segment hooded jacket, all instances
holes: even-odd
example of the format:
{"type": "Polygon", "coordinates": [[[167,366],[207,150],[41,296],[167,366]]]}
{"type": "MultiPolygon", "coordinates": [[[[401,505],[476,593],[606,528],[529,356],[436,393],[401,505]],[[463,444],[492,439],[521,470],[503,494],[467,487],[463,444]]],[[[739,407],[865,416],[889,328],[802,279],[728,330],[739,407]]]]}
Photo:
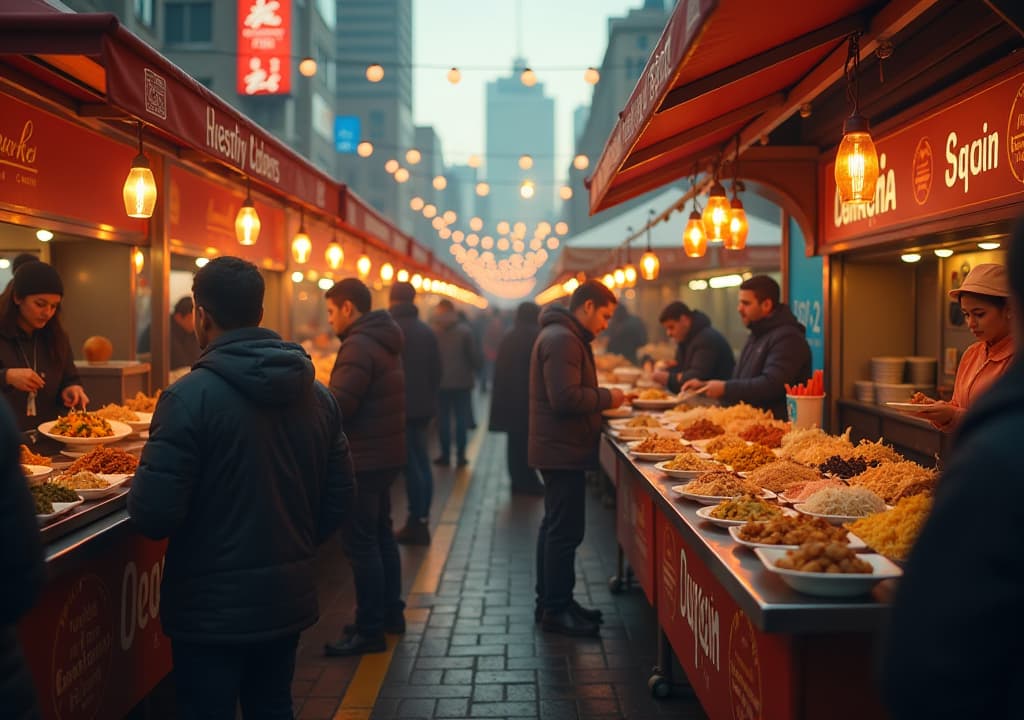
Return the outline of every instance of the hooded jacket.
{"type": "Polygon", "coordinates": [[[164,630],[171,638],[206,644],[243,644],[264,642],[292,635],[313,624],[318,616],[315,570],[315,547],[339,526],[354,497],[353,470],[338,408],[328,389],[315,382],[312,362],[299,345],[285,342],[271,330],[252,327],[227,331],[208,345],[191,372],[161,393],[128,499],[129,514],[138,530],[152,539],[170,537],[161,591],[161,618],[164,630]]]}
{"type": "Polygon", "coordinates": [[[733,352],[724,336],[712,327],[710,320],[705,313],[694,310],[690,316],[691,324],[690,329],[683,341],[677,344],[676,355],[676,366],[669,371],[668,389],[675,393],[680,392],[682,384],[687,380],[696,378],[704,380],[715,379],[728,380],[733,374],[735,363],[733,352]]]}
{"type": "Polygon", "coordinates": [[[723,400],[728,403],[744,402],[772,412],[775,418],[788,419],[785,385],[802,383],[811,376],[811,351],[805,337],[805,328],[796,318],[785,304],[779,304],[770,315],[750,324],[750,334],[741,354],[732,378],[726,382],[723,400]]]}
{"type": "Polygon", "coordinates": [[[510,432],[527,433],[529,424],[530,372],[530,362],[533,346],[540,331],[537,306],[530,303],[521,305],[518,309],[514,326],[500,342],[495,363],[489,429],[496,432],[510,432]]]}
{"type": "Polygon", "coordinates": [[[469,325],[461,321],[455,312],[439,312],[434,318],[433,324],[440,348],[442,373],[440,386],[442,390],[460,390],[473,388],[475,375],[482,366],[481,351],[469,325]]]}
{"type": "Polygon", "coordinates": [[[397,303],[390,308],[390,313],[402,332],[404,343],[402,353],[404,373],[406,423],[424,422],[436,415],[441,374],[441,361],[437,338],[429,326],[418,318],[418,307],[412,303],[397,303]]]}
{"type": "Polygon", "coordinates": [[[553,306],[544,310],[540,317],[541,331],[534,345],[530,366],[529,440],[528,459],[530,467],[542,470],[585,470],[597,467],[598,445],[602,422],[601,411],[611,407],[611,392],[598,386],[591,344],[594,338],[567,308],[553,306]]]}
{"type": "Polygon", "coordinates": [[[0,546],[5,549],[0,555],[0,574],[6,586],[0,596],[0,707],[4,718],[19,720],[39,717],[31,674],[26,664],[15,628],[18,621],[34,604],[46,575],[40,535],[31,497],[18,461],[18,434],[12,413],[0,399],[0,457],[4,458],[0,472],[0,546]]]}
{"type": "Polygon", "coordinates": [[[330,387],[341,411],[357,475],[367,471],[402,468],[406,463],[405,420],[405,378],[402,361],[403,339],[401,330],[386,310],[374,310],[361,316],[339,336],[341,344],[330,378],[330,387]]]}
{"type": "Polygon", "coordinates": [[[1020,550],[1020,528],[1024,526],[1024,485],[1020,481],[1020,430],[1024,425],[1024,361],[1018,359],[965,414],[934,496],[934,504],[907,561],[895,595],[885,643],[882,690],[893,720],[1020,717],[1019,691],[1024,685],[1024,625],[1019,617],[1024,600],[1024,557],[1020,550]]]}

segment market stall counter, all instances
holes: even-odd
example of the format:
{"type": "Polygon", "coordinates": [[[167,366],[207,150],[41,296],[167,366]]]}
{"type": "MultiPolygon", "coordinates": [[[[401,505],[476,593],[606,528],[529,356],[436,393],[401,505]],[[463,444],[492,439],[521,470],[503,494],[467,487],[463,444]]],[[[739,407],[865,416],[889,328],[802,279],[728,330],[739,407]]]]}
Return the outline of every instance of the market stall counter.
{"type": "MultiPolygon", "coordinates": [[[[880,582],[869,594],[855,598],[816,597],[796,592],[764,567],[753,551],[734,542],[727,531],[706,523],[697,514],[701,506],[682,501],[670,489],[681,482],[665,476],[650,463],[633,460],[625,445],[607,436],[602,439],[602,468],[618,482],[620,507],[617,513],[617,534],[643,588],[656,610],[661,633],[673,650],[706,712],[713,718],[884,718],[871,676],[876,637],[886,621],[892,582],[880,582]],[[650,518],[643,510],[650,504],[650,518]]],[[[654,695],[663,695],[671,685],[665,672],[669,665],[660,658],[650,685],[654,695]]]]}

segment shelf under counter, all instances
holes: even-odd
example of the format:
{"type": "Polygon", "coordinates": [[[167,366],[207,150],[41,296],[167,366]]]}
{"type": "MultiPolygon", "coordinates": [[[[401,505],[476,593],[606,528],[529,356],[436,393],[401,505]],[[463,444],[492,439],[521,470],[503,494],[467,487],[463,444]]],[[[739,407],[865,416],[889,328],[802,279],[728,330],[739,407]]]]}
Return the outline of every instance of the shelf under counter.
{"type": "Polygon", "coordinates": [[[937,429],[925,420],[900,413],[884,406],[847,399],[839,399],[838,404],[840,430],[851,427],[851,440],[857,442],[862,439],[874,441],[882,438],[908,459],[930,466],[935,465],[937,458],[945,457],[950,447],[951,435],[937,429]]]}

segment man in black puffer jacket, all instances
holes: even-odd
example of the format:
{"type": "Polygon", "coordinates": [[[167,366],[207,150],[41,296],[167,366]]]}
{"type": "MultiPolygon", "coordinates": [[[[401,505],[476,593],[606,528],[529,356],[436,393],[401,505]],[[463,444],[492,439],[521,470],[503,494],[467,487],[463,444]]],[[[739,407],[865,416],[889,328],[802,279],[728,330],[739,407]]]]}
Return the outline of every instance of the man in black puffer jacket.
{"type": "Polygon", "coordinates": [[[330,388],[340,406],[352,452],[358,487],[354,520],[342,529],[342,537],[353,572],[357,603],[355,623],[344,628],[340,641],[325,645],[326,655],[345,656],[386,650],[384,631],[400,633],[405,631],[401,594],[401,564],[391,520],[390,487],[406,462],[405,418],[405,385],[402,359],[403,339],[401,330],[386,310],[371,311],[371,291],[358,279],[346,277],[326,292],[329,321],[342,342],[330,379],[330,388]]]}
{"type": "Polygon", "coordinates": [[[129,514],[139,531],[153,539],[169,537],[159,611],[164,630],[171,639],[179,717],[234,718],[238,700],[246,717],[258,711],[267,716],[292,717],[291,686],[299,633],[318,619],[315,573],[315,547],[337,529],[352,506],[353,471],[338,407],[328,390],[315,382],[312,362],[300,346],[283,341],[276,333],[258,327],[263,311],[264,282],[257,267],[239,258],[219,257],[197,272],[193,282],[197,336],[203,352],[191,372],[161,393],[128,499],[129,514]]]}
{"type": "Polygon", "coordinates": [[[811,376],[811,352],[805,336],[806,331],[786,305],[780,303],[780,288],[777,282],[769,276],[757,275],[740,284],[738,311],[750,334],[731,378],[727,381],[704,378],[687,380],[681,388],[685,391],[696,390],[706,386],[705,395],[728,404],[743,402],[772,412],[775,418],[784,420],[788,418],[785,384],[800,384],[811,376]]]}
{"type": "Polygon", "coordinates": [[[603,410],[620,406],[625,398],[621,390],[598,387],[591,342],[607,325],[617,302],[613,293],[597,280],[589,280],[578,287],[572,295],[569,308],[554,306],[547,309],[540,316],[541,331],[533,347],[530,368],[529,435],[528,464],[541,471],[545,488],[545,513],[538,533],[537,554],[536,617],[544,630],[574,636],[599,634],[600,611],[583,607],[573,597],[575,551],[583,540],[585,529],[585,472],[598,468],[598,454],[603,410]]]}
{"type": "Polygon", "coordinates": [[[666,385],[671,392],[678,393],[685,381],[694,378],[728,380],[732,375],[735,364],[733,352],[726,339],[712,326],[709,318],[702,312],[691,309],[682,301],[675,301],[664,307],[658,319],[665,328],[668,337],[677,342],[675,365],[667,370],[654,372],[653,377],[655,381],[666,385]]]}
{"type": "Polygon", "coordinates": [[[437,413],[441,373],[441,361],[437,338],[432,329],[418,317],[419,313],[414,301],[416,290],[409,282],[395,282],[390,291],[390,313],[403,333],[403,365],[405,373],[405,394],[407,463],[405,469],[408,504],[408,518],[405,526],[396,533],[396,541],[403,544],[430,545],[429,519],[433,490],[433,478],[428,450],[427,429],[430,421],[437,413]]]}

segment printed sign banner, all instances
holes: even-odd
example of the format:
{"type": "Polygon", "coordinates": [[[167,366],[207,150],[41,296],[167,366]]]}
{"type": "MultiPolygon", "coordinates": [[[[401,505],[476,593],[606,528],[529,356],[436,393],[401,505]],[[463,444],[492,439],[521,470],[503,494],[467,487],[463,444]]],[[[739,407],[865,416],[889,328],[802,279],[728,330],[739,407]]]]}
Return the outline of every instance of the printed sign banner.
{"type": "Polygon", "coordinates": [[[238,0],[237,69],[237,92],[242,95],[282,95],[291,93],[291,66],[291,0],[238,0]]]}

